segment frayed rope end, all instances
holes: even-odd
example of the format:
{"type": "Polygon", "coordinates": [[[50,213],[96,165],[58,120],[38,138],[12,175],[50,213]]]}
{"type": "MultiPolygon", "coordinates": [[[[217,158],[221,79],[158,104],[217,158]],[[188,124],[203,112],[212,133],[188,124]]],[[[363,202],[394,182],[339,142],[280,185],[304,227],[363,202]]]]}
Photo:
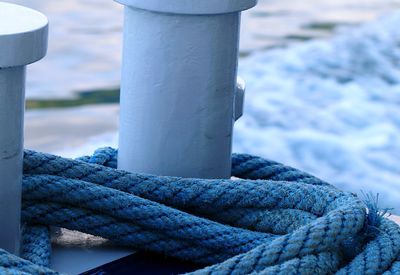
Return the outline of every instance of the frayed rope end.
{"type": "Polygon", "coordinates": [[[382,220],[386,217],[390,216],[393,208],[379,208],[379,192],[376,195],[371,192],[367,193],[362,192],[363,197],[363,201],[367,209],[365,230],[364,234],[371,238],[375,237],[379,230],[382,220]]]}
{"type": "Polygon", "coordinates": [[[362,200],[366,207],[366,215],[365,224],[362,230],[357,235],[353,237],[348,239],[342,243],[342,251],[346,260],[346,261],[350,261],[363,250],[363,247],[370,241],[380,234],[380,226],[384,218],[390,216],[393,208],[379,208],[379,193],[375,194],[371,192],[366,193],[361,191],[363,197],[362,200]]]}

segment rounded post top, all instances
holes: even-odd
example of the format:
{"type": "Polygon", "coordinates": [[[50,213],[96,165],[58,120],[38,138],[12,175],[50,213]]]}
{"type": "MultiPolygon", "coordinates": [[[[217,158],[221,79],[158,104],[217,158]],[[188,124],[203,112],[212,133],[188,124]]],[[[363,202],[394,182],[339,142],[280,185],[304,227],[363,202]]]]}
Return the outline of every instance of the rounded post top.
{"type": "Polygon", "coordinates": [[[47,51],[48,21],[47,17],[41,13],[32,9],[10,3],[0,2],[0,68],[22,66],[32,63],[44,57],[47,51]]]}
{"type": "Polygon", "coordinates": [[[257,4],[258,0],[114,0],[124,5],[140,9],[156,12],[177,14],[200,15],[222,14],[229,13],[238,12],[249,9],[253,7],[257,4]]]}

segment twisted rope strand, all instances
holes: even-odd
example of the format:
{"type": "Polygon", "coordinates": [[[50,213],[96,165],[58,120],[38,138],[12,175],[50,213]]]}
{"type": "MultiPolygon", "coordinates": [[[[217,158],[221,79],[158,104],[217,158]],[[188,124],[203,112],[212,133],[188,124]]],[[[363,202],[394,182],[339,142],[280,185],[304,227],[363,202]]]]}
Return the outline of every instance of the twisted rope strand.
{"type": "Polygon", "coordinates": [[[112,217],[79,208],[67,207],[54,203],[42,203],[33,201],[29,203],[24,203],[22,210],[23,219],[29,222],[33,221],[79,231],[109,239],[118,244],[126,246],[162,253],[184,259],[190,259],[195,258],[196,262],[208,264],[225,260],[231,256],[227,254],[223,250],[218,253],[203,247],[194,247],[191,243],[171,238],[166,238],[161,232],[145,230],[134,224],[119,221],[112,217]]]}
{"type": "Polygon", "coordinates": [[[254,232],[243,229],[231,227],[193,216],[183,212],[116,190],[99,186],[81,181],[66,179],[54,176],[46,176],[41,175],[33,177],[26,177],[23,191],[25,201],[32,200],[61,203],[64,205],[78,205],[83,209],[93,210],[141,226],[143,230],[156,230],[163,233],[166,238],[174,238],[182,240],[190,240],[193,246],[199,246],[218,251],[222,249],[230,255],[234,255],[248,251],[249,249],[270,239],[273,235],[264,233],[254,232]]]}
{"type": "Polygon", "coordinates": [[[50,240],[50,231],[47,226],[39,225],[32,225],[36,222],[33,220],[31,224],[27,224],[23,226],[22,235],[22,239],[21,254],[22,258],[23,258],[41,266],[49,266],[50,264],[51,245],[50,240]]]}

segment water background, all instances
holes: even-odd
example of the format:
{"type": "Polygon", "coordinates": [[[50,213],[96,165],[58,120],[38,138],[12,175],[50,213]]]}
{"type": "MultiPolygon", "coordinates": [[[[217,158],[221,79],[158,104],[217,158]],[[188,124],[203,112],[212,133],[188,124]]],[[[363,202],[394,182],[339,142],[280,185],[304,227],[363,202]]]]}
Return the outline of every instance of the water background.
{"type": "MultiPolygon", "coordinates": [[[[38,10],[46,14],[50,21],[50,30],[49,53],[44,60],[29,67],[27,98],[51,98],[70,97],[80,91],[87,91],[111,87],[117,87],[119,83],[121,54],[122,6],[111,0],[6,0],[6,2],[21,4],[38,10]]],[[[299,42],[312,38],[329,36],[333,28],[338,24],[354,24],[374,19],[379,16],[400,7],[400,0],[266,0],[260,0],[257,7],[243,14],[241,41],[241,56],[245,57],[254,52],[299,42]]]]}

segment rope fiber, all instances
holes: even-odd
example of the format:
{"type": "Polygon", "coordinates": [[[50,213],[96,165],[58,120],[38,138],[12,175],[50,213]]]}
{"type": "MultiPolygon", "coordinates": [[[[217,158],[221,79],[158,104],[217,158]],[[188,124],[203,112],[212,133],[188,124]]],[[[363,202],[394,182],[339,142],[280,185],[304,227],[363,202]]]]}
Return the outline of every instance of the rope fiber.
{"type": "Polygon", "coordinates": [[[374,204],[367,205],[353,194],[341,191],[327,183],[305,173],[278,163],[248,155],[234,154],[232,158],[232,176],[239,179],[225,180],[189,179],[138,174],[117,170],[117,150],[103,147],[92,155],[73,160],[47,154],[26,150],[24,160],[22,219],[24,226],[22,239],[21,258],[0,250],[0,274],[59,274],[49,268],[51,249],[49,226],[61,227],[106,238],[117,244],[167,255],[207,266],[190,274],[400,274],[400,227],[383,216],[374,204]]]}

